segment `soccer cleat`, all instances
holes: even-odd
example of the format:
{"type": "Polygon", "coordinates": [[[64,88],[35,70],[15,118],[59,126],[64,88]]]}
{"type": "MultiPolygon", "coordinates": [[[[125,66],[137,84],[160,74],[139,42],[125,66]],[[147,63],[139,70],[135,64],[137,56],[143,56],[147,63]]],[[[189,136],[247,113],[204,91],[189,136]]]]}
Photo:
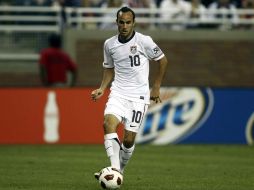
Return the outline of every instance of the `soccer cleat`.
{"type": "Polygon", "coordinates": [[[114,168],[111,168],[112,170],[118,172],[122,175],[123,175],[123,174],[122,170],[114,168]]]}
{"type": "Polygon", "coordinates": [[[98,181],[101,174],[100,172],[96,172],[95,174],[94,172],[94,176],[98,181]]]}

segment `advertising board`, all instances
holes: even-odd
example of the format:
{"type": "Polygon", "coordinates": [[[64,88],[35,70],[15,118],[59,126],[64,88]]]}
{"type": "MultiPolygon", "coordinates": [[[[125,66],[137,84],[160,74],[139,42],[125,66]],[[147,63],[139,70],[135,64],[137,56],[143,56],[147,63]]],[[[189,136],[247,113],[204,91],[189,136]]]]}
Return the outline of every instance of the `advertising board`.
{"type": "MultiPolygon", "coordinates": [[[[191,143],[244,144],[253,144],[254,134],[254,89],[207,88],[185,87],[162,87],[161,94],[162,103],[158,104],[151,103],[143,123],[137,136],[136,142],[139,144],[150,144],[163,145],[168,144],[191,143]]],[[[48,88],[28,88],[24,89],[20,88],[0,89],[0,144],[43,144],[47,143],[68,144],[103,144],[103,113],[109,89],[101,99],[96,102],[91,101],[90,94],[93,88],[52,89],[48,88]]],[[[118,131],[120,138],[122,138],[122,125],[118,131]]]]}

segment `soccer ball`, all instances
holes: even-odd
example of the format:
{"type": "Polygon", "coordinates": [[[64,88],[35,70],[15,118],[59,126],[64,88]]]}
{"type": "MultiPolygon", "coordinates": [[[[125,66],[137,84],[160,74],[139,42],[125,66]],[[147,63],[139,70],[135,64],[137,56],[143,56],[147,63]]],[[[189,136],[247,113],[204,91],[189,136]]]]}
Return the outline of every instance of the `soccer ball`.
{"type": "Polygon", "coordinates": [[[119,189],[123,182],[123,177],[121,173],[116,169],[111,167],[105,167],[107,168],[103,168],[100,173],[99,182],[102,188],[105,189],[119,189]]]}

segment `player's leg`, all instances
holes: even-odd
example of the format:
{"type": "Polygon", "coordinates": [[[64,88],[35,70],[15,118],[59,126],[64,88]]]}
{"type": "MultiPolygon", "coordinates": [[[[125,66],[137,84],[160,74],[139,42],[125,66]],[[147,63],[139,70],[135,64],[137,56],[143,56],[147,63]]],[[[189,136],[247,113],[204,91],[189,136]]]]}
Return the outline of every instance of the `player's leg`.
{"type": "MultiPolygon", "coordinates": [[[[104,121],[103,125],[104,129],[104,141],[105,149],[110,160],[111,164],[111,166],[119,170],[120,170],[120,159],[119,157],[121,145],[120,144],[117,133],[117,128],[120,122],[122,122],[122,118],[124,117],[125,109],[124,111],[125,105],[125,100],[116,96],[110,95],[104,111],[104,121]]],[[[97,180],[99,178],[100,172],[99,174],[98,172],[94,174],[97,180]]]]}
{"type": "Polygon", "coordinates": [[[120,151],[120,166],[121,168],[120,170],[123,174],[125,166],[127,165],[134,151],[135,147],[135,141],[136,133],[125,129],[124,132],[124,136],[122,145],[122,149],[120,151]]]}
{"type": "Polygon", "coordinates": [[[117,133],[117,128],[120,122],[122,122],[122,118],[124,117],[125,109],[125,102],[126,100],[116,96],[110,95],[104,112],[104,125],[103,123],[104,129],[104,142],[106,151],[109,158],[110,158],[111,166],[119,170],[120,168],[120,162],[119,158],[120,144],[117,133]]]}
{"type": "MultiPolygon", "coordinates": [[[[112,114],[105,114],[104,118],[104,122],[103,126],[104,130],[104,144],[107,155],[108,156],[110,160],[111,166],[119,170],[120,172],[120,161],[119,156],[120,152],[120,141],[119,141],[117,133],[116,134],[117,127],[119,123],[120,122],[118,117],[112,114]]],[[[98,181],[100,174],[100,172],[97,172],[93,174],[98,181]]]]}
{"type": "Polygon", "coordinates": [[[123,173],[125,167],[129,161],[134,151],[135,147],[135,142],[136,134],[138,133],[140,126],[142,123],[143,119],[148,107],[148,105],[143,103],[133,102],[129,101],[128,103],[127,114],[128,112],[127,117],[124,124],[125,124],[125,130],[123,142],[121,151],[120,152],[120,158],[121,170],[119,170],[123,173]]]}
{"type": "Polygon", "coordinates": [[[111,166],[119,170],[120,170],[120,166],[119,153],[121,145],[118,136],[117,132],[117,127],[120,121],[119,120],[115,115],[111,114],[106,114],[104,117],[104,125],[103,123],[104,131],[104,141],[105,149],[110,160],[111,164],[111,166]]]}

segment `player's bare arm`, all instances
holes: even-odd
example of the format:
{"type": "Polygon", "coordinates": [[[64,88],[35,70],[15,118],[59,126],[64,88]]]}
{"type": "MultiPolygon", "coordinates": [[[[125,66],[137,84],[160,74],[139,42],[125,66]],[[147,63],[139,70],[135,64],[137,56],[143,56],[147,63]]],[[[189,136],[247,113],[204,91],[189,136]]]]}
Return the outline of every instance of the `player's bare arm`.
{"type": "Polygon", "coordinates": [[[160,97],[160,90],[161,84],[165,74],[167,68],[168,62],[166,56],[163,57],[163,58],[157,61],[159,64],[159,69],[156,75],[156,77],[150,93],[150,99],[154,101],[156,102],[154,103],[158,103],[161,102],[160,97]]]}
{"type": "Polygon", "coordinates": [[[95,89],[97,90],[92,91],[91,96],[92,100],[95,101],[101,97],[102,96],[103,96],[105,90],[112,80],[114,76],[114,69],[112,68],[104,68],[103,77],[100,87],[101,88],[95,89]]]}

